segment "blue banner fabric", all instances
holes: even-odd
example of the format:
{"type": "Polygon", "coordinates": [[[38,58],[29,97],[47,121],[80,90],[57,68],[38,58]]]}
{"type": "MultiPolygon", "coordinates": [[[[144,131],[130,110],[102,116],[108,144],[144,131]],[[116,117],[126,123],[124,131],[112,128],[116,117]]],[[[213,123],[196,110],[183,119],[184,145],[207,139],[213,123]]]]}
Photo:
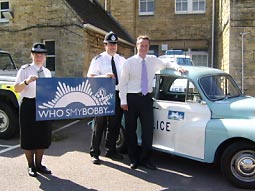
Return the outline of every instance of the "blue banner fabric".
{"type": "Polygon", "coordinates": [[[36,121],[50,120],[71,119],[90,117],[115,115],[115,80],[108,78],[39,78],[36,83],[36,121]]]}

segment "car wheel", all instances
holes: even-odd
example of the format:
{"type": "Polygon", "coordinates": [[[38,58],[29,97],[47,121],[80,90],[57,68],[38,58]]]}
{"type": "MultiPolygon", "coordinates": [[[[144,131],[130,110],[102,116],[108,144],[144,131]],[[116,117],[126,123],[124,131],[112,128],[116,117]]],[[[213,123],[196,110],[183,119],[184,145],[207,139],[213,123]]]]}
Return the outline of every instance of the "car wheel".
{"type": "Polygon", "coordinates": [[[126,149],[125,136],[125,130],[121,125],[120,131],[117,142],[116,143],[116,148],[118,151],[124,153],[122,152],[126,152],[127,148],[126,149]]]}
{"type": "Polygon", "coordinates": [[[254,144],[249,143],[245,142],[238,142],[231,145],[227,148],[223,154],[221,162],[221,168],[222,172],[227,179],[233,184],[238,187],[245,188],[254,188],[255,186],[255,148],[254,144]]]}
{"type": "Polygon", "coordinates": [[[14,110],[14,109],[5,103],[1,102],[0,103],[0,138],[4,138],[5,139],[10,138],[17,132],[18,128],[18,121],[19,123],[18,115],[14,110]]]}

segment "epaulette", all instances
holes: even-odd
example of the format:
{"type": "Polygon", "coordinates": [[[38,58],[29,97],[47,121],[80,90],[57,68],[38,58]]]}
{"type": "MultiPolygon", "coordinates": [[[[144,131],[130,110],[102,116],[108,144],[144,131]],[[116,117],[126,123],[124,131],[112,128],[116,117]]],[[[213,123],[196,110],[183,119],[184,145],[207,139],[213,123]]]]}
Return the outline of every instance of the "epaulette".
{"type": "Polygon", "coordinates": [[[31,66],[30,64],[26,64],[20,67],[23,69],[25,69],[31,66]]]}
{"type": "Polygon", "coordinates": [[[101,57],[103,55],[100,54],[96,56],[95,56],[94,60],[95,58],[95,60],[101,57]]]}

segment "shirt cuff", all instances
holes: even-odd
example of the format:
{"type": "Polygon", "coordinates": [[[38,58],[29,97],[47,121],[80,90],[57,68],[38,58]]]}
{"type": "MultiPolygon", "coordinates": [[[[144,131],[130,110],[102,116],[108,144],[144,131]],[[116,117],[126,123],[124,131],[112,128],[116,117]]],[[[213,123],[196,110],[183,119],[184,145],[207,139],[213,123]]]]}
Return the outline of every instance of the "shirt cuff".
{"type": "Polygon", "coordinates": [[[121,100],[121,105],[127,105],[127,100],[125,99],[123,100],[121,100]]]}

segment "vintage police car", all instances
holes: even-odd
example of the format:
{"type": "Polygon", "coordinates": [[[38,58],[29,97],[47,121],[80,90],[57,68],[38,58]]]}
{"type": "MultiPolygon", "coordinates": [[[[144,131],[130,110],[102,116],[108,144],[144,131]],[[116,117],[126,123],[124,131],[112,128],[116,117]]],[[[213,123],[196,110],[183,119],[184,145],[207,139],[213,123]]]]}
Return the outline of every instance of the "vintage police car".
{"type": "MultiPolygon", "coordinates": [[[[238,187],[251,188],[255,187],[255,98],[243,95],[232,77],[228,74],[220,70],[211,68],[203,67],[187,66],[188,73],[182,75],[178,72],[168,69],[159,71],[156,76],[154,91],[154,127],[153,148],[160,151],[187,158],[206,163],[215,163],[220,165],[222,172],[229,181],[238,187]]],[[[138,142],[141,143],[140,125],[138,125],[138,142]]],[[[120,136],[119,143],[123,143],[124,136],[120,136]]]]}

